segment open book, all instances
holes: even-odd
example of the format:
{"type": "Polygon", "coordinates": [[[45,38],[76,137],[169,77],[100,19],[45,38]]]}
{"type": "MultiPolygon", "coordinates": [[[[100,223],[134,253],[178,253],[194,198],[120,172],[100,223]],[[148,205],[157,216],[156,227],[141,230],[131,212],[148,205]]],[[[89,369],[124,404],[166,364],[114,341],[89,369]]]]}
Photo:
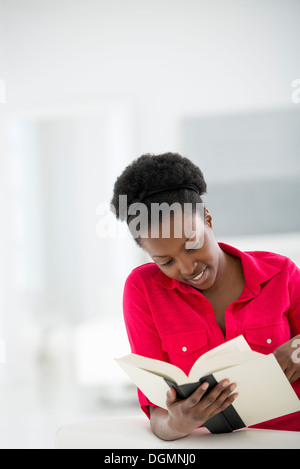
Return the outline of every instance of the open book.
{"type": "Polygon", "coordinates": [[[227,379],[237,384],[236,391],[239,395],[231,406],[207,421],[204,425],[213,433],[230,432],[237,429],[253,425],[294,412],[300,411],[300,402],[297,396],[273,354],[265,355],[252,351],[243,336],[239,336],[218,346],[201,356],[194,364],[188,376],[179,368],[172,364],[158,360],[152,359],[135,354],[131,354],[116,360],[129,377],[153,404],[166,409],[166,393],[171,385],[176,389],[178,398],[186,398],[205,381],[209,383],[208,393],[221,379],[227,379]]]}

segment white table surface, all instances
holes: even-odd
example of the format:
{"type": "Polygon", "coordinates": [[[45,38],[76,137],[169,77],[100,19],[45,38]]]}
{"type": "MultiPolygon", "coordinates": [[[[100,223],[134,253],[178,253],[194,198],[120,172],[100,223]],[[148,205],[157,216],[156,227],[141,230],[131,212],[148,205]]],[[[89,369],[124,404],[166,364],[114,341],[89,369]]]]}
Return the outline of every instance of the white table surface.
{"type": "Polygon", "coordinates": [[[103,418],[75,423],[61,427],[56,431],[55,449],[177,449],[273,449],[300,449],[300,432],[293,432],[251,429],[245,429],[227,434],[211,434],[204,428],[197,429],[187,437],[173,441],[162,441],[152,433],[148,419],[142,415],[141,417],[103,418]]]}

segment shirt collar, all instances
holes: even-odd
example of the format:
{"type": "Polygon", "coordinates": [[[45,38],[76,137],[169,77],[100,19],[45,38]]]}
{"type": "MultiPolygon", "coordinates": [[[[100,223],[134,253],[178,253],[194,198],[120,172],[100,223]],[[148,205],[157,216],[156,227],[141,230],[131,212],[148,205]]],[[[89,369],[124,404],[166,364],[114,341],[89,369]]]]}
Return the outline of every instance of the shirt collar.
{"type": "MultiPolygon", "coordinates": [[[[245,252],[241,251],[236,248],[224,243],[218,243],[221,249],[226,252],[240,258],[241,260],[245,278],[245,285],[244,290],[239,300],[245,301],[258,295],[261,289],[261,285],[273,277],[280,272],[280,269],[264,261],[258,257],[256,251],[250,252],[245,252]]],[[[190,285],[180,282],[167,276],[159,269],[153,280],[166,289],[171,290],[176,288],[185,293],[195,293],[199,292],[190,285]]]]}

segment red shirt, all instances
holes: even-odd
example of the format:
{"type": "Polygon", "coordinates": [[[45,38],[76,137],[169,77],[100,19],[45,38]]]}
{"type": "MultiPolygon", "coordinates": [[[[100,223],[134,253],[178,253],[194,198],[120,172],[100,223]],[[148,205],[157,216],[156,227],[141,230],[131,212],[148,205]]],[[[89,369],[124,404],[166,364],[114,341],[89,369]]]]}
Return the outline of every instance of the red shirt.
{"type": "MultiPolygon", "coordinates": [[[[216,321],[215,314],[209,301],[197,290],[191,286],[166,276],[155,263],[148,263],[134,269],[128,277],[125,284],[123,301],[124,317],[132,353],[169,362],[179,367],[187,374],[196,360],[205,352],[239,335],[243,335],[252,349],[265,354],[271,353],[278,347],[300,333],[300,271],[292,261],[282,255],[266,252],[242,252],[223,243],[218,243],[222,250],[241,259],[245,280],[244,290],[239,299],[231,304],[225,311],[226,338],[216,321]]],[[[300,412],[298,412],[259,424],[256,428],[300,431],[300,412]]],[[[148,406],[153,404],[138,390],[140,405],[149,418],[148,406]]],[[[300,398],[300,378],[291,384],[300,398]]]]}

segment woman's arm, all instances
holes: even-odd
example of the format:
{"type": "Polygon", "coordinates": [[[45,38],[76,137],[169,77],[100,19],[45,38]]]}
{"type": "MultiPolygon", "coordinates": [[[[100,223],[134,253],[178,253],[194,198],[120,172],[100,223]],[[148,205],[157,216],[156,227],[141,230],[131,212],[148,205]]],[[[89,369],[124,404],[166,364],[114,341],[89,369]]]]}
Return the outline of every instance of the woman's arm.
{"type": "Polygon", "coordinates": [[[178,400],[176,396],[176,392],[173,387],[168,391],[166,400],[167,410],[157,407],[150,407],[150,420],[153,433],[160,438],[164,440],[175,440],[186,436],[198,427],[203,425],[206,421],[232,404],[235,399],[238,395],[237,393],[232,394],[237,385],[230,384],[228,380],[223,380],[207,394],[205,394],[209,385],[204,382],[191,396],[184,400],[178,400]]]}

